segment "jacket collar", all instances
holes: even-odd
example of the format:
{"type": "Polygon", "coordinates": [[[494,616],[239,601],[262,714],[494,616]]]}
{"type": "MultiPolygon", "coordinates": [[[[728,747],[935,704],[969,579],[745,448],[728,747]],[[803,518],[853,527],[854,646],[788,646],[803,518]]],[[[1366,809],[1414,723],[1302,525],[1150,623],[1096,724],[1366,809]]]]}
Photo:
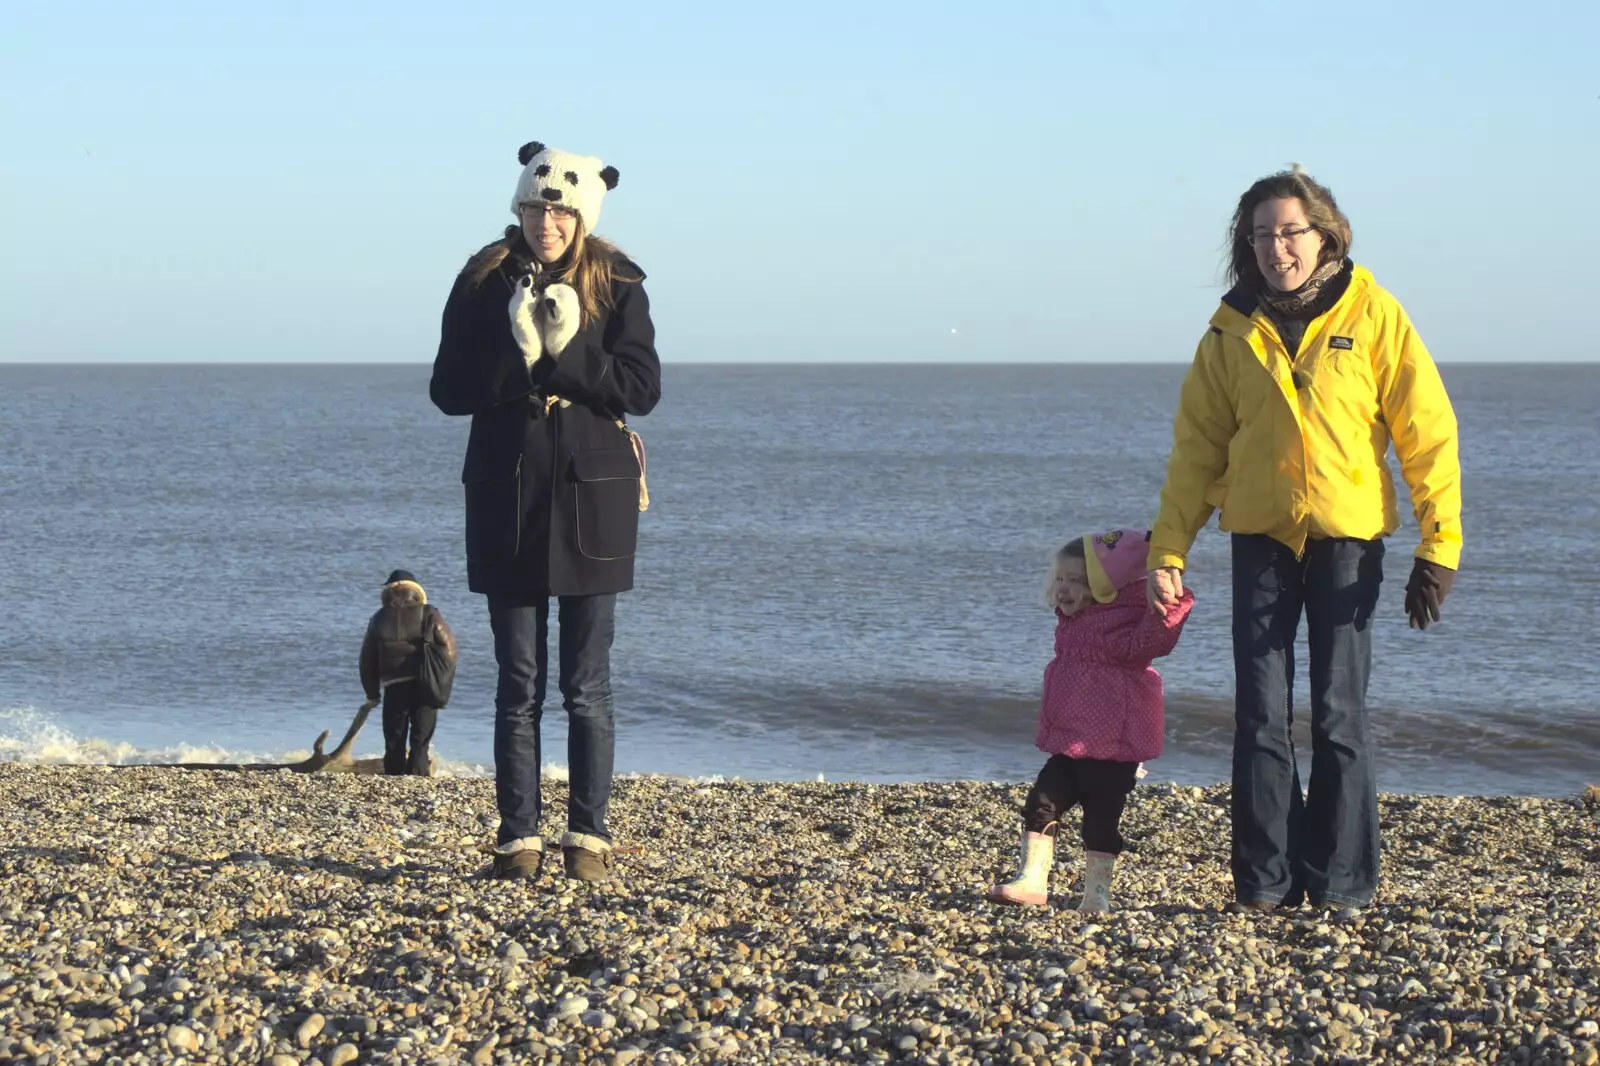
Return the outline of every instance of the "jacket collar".
{"type": "MultiPolygon", "coordinates": [[[[548,266],[540,262],[518,227],[506,226],[508,242],[506,256],[501,265],[501,273],[506,275],[507,282],[514,277],[520,277],[524,274],[543,274],[547,271],[566,271],[566,257],[548,266]]],[[[636,263],[619,252],[614,259],[619,270],[627,274],[637,274],[641,283],[645,279],[645,274],[636,263]]]]}
{"type": "MultiPolygon", "coordinates": [[[[1210,320],[1210,326],[1218,332],[1246,338],[1256,328],[1253,318],[1259,311],[1259,304],[1253,291],[1243,286],[1236,286],[1223,296],[1219,307],[1210,320]]],[[[1345,288],[1324,314],[1344,305],[1374,280],[1366,268],[1346,259],[1346,270],[1328,284],[1336,284],[1345,280],[1345,288]]]]}

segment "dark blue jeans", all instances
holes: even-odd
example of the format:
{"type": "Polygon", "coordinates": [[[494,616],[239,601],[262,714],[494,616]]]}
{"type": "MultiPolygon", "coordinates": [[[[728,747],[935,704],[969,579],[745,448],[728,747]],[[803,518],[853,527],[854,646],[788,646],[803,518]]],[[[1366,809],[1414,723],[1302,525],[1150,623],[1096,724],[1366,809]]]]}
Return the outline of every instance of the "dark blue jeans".
{"type": "MultiPolygon", "coordinates": [[[[612,783],[614,751],[613,701],[610,680],[610,650],[613,642],[615,594],[558,597],[559,685],[568,719],[568,754],[570,795],[567,830],[611,840],[605,824],[612,783]]],[[[499,669],[494,742],[497,805],[500,813],[499,844],[539,835],[542,809],[540,785],[542,756],[540,726],[547,683],[548,598],[532,604],[500,605],[490,600],[490,618],[499,669]]]]}
{"type": "Polygon", "coordinates": [[[1296,906],[1308,894],[1312,902],[1363,906],[1372,900],[1379,871],[1379,828],[1375,772],[1369,736],[1366,697],[1371,662],[1370,628],[1382,578],[1383,541],[1313,539],[1298,560],[1289,548],[1265,535],[1234,535],[1232,540],[1233,638],[1236,676],[1236,726],[1233,762],[1232,869],[1238,900],[1296,906]],[[1312,755],[1309,788],[1303,796],[1292,738],[1294,646],[1303,610],[1308,624],[1312,755]]]}

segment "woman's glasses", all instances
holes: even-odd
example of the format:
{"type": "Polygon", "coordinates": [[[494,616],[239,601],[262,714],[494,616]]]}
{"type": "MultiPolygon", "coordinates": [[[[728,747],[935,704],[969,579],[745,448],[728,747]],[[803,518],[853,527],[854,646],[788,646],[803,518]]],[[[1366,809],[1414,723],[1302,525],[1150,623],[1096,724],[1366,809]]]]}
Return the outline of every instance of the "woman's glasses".
{"type": "Polygon", "coordinates": [[[1251,247],[1266,246],[1270,247],[1281,241],[1287,245],[1295,243],[1299,238],[1316,231],[1314,227],[1302,227],[1298,228],[1287,228],[1278,232],[1268,233],[1259,232],[1247,234],[1244,239],[1251,247]]]}
{"type": "Polygon", "coordinates": [[[576,218],[577,212],[572,208],[564,206],[541,204],[521,204],[521,210],[525,213],[536,217],[546,214],[559,221],[567,221],[576,218]]]}

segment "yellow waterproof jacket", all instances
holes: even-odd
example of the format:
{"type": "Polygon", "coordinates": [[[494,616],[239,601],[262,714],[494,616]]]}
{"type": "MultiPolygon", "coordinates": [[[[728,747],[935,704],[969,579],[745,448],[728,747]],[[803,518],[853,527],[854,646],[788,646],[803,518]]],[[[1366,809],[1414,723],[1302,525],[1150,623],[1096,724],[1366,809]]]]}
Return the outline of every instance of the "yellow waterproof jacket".
{"type": "Polygon", "coordinates": [[[1254,297],[1230,292],[1214,315],[1183,385],[1174,427],[1174,440],[1148,558],[1149,567],[1182,566],[1197,534],[1217,508],[1223,531],[1269,535],[1300,554],[1308,537],[1375,538],[1393,533],[1399,526],[1395,489],[1386,454],[1392,440],[1422,536],[1416,556],[1458,569],[1462,540],[1456,418],[1436,367],[1400,304],[1361,267],[1354,265],[1347,289],[1329,310],[1309,323],[1297,355],[1291,359],[1272,320],[1257,307],[1254,297]]]}

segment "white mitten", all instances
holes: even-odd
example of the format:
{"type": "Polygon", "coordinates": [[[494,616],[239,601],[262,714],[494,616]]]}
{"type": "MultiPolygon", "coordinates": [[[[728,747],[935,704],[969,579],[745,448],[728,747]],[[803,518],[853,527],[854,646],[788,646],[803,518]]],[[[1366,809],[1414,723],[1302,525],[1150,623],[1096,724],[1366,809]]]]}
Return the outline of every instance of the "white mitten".
{"type": "Polygon", "coordinates": [[[531,368],[543,353],[543,346],[535,315],[539,300],[537,292],[532,286],[532,279],[524,276],[515,282],[508,308],[512,335],[523,355],[527,365],[531,368]]]}
{"type": "Polygon", "coordinates": [[[551,285],[545,289],[537,311],[545,351],[557,358],[578,332],[580,313],[578,298],[574,289],[567,284],[558,283],[551,285]]]}

